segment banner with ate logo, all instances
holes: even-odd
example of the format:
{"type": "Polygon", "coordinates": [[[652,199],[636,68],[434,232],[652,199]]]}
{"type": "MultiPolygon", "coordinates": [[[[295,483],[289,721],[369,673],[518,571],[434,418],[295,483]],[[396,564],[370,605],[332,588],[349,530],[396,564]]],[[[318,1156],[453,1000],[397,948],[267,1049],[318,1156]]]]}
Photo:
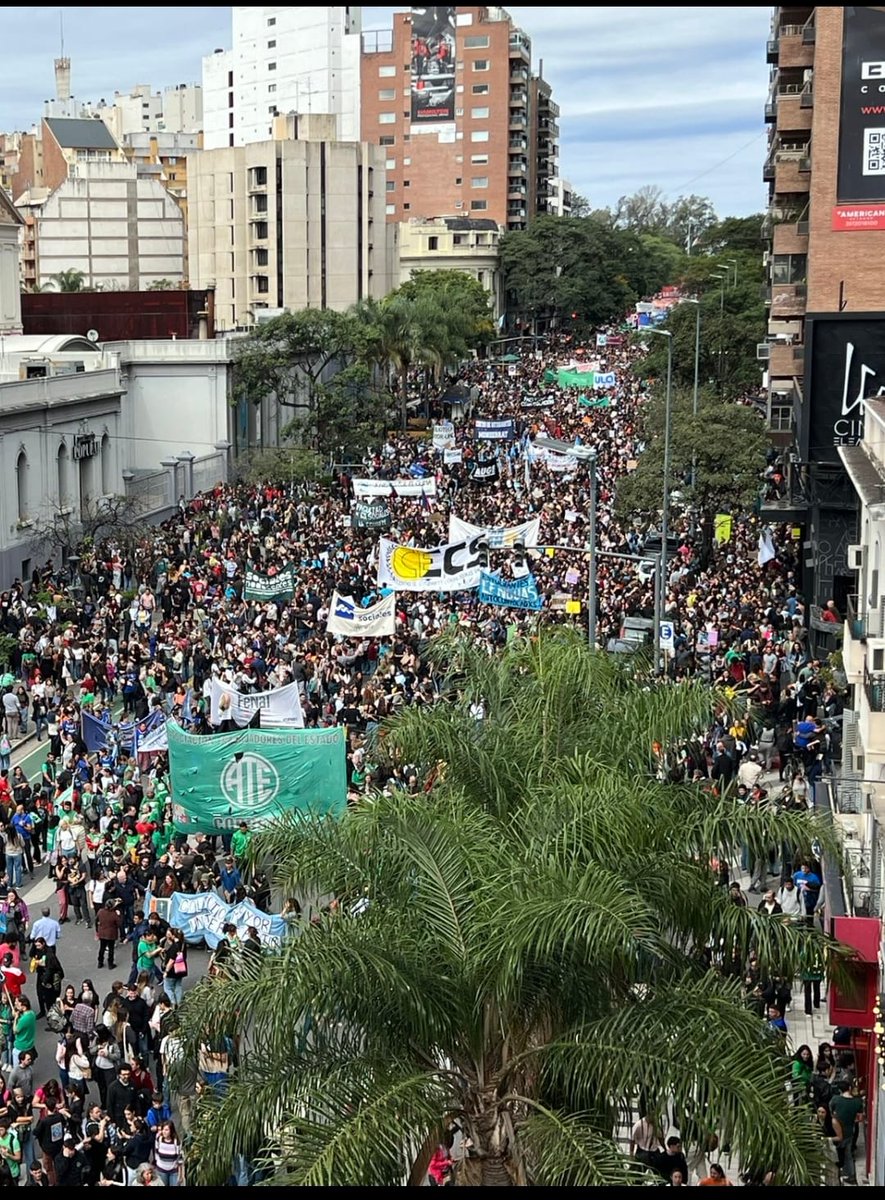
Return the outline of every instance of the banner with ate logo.
{"type": "Polygon", "coordinates": [[[334,590],[327,625],[327,631],[338,635],[359,637],[370,636],[393,636],[395,629],[395,597],[392,593],[370,607],[363,608],[350,597],[343,596],[334,590]]]}
{"type": "Polygon", "coordinates": [[[246,820],[253,830],[288,812],[306,816],[341,815],[346,805],[345,731],[343,727],[279,731],[245,730],[227,734],[191,735],[171,719],[167,724],[174,827],[185,834],[233,830],[239,821],[246,820]]]}
{"type": "Polygon", "coordinates": [[[294,574],[291,566],[272,576],[253,571],[246,571],[243,599],[263,602],[281,599],[290,599],[294,591],[294,574]]]}

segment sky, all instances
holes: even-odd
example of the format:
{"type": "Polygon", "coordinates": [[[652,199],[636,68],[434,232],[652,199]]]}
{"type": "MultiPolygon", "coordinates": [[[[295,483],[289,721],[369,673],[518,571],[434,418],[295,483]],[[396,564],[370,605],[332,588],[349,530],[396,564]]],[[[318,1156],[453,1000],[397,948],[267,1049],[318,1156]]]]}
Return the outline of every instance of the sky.
{"type": "MultiPolygon", "coordinates": [[[[561,109],[560,172],[595,207],[607,207],[646,184],[659,185],[670,199],[692,193],[709,196],[720,217],[762,211],[766,198],[760,174],[766,151],[763,111],[768,85],[765,44],[770,22],[771,7],[652,7],[646,8],[513,6],[507,11],[532,39],[535,65],[540,58],[561,109]]],[[[222,6],[59,8],[9,6],[4,9],[2,86],[0,90],[0,130],[28,129],[42,114],[42,103],[54,93],[53,60],[60,51],[60,14],[64,13],[64,47],[72,62],[72,91],[77,98],[96,101],[145,82],[156,88],[199,81],[202,55],[230,45],[230,8],[222,6]]],[[[363,30],[389,27],[392,8],[363,7],[363,30]]]]}

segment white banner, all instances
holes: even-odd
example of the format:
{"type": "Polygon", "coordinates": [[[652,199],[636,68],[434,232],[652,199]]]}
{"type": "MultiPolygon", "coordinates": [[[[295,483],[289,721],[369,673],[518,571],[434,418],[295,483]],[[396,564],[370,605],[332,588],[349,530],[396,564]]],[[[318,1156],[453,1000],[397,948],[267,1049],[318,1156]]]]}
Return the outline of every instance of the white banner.
{"type": "Polygon", "coordinates": [[[461,463],[463,459],[463,451],[460,447],[455,449],[445,449],[443,452],[443,462],[447,465],[451,465],[461,463]]]}
{"type": "Polygon", "coordinates": [[[156,753],[168,751],[168,738],[165,720],[162,724],[139,737],[135,746],[136,753],[156,753]]]}
{"type": "Polygon", "coordinates": [[[378,584],[399,591],[424,592],[440,592],[472,589],[479,585],[483,559],[478,546],[480,538],[467,539],[451,544],[425,549],[401,545],[381,537],[379,550],[378,584]]]}
{"type": "Polygon", "coordinates": [[[432,443],[435,449],[444,449],[453,447],[455,444],[455,432],[453,422],[446,421],[434,425],[432,429],[432,443]]]}
{"type": "Polygon", "coordinates": [[[386,496],[395,495],[401,497],[409,497],[420,498],[422,494],[431,497],[436,496],[436,480],[434,476],[424,478],[387,480],[354,478],[352,481],[356,498],[361,499],[374,496],[386,496]]]}
{"type": "Polygon", "coordinates": [[[537,546],[540,532],[540,516],[514,527],[479,527],[464,521],[451,514],[449,521],[449,543],[470,540],[477,537],[484,537],[491,548],[511,547],[520,541],[527,547],[537,546]]]}
{"type": "Polygon", "coordinates": [[[259,693],[243,693],[214,677],[211,681],[210,704],[210,724],[217,725],[230,717],[237,726],[244,727],[253,719],[256,711],[261,711],[261,728],[304,728],[304,720],[297,683],[259,693]]]}
{"type": "Polygon", "coordinates": [[[335,590],[332,597],[327,625],[327,632],[344,636],[393,636],[395,632],[395,597],[392,593],[371,606],[363,608],[350,597],[341,595],[335,590]]]}
{"type": "Polygon", "coordinates": [[[577,444],[572,444],[556,439],[545,436],[537,436],[534,440],[534,446],[540,449],[544,449],[560,454],[571,455],[580,460],[585,461],[595,457],[597,452],[594,447],[577,444]]]}

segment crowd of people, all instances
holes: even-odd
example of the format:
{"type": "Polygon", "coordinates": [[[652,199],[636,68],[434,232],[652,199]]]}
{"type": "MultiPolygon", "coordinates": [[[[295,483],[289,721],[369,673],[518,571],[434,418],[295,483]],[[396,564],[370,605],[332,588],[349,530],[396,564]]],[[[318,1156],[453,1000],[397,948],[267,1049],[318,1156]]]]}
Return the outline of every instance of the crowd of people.
{"type": "MultiPolygon", "coordinates": [[[[123,535],[82,549],[75,589],[64,565],[51,563],[0,595],[0,629],[11,639],[0,742],[0,816],[5,864],[0,890],[4,998],[0,1020],[6,1050],[0,1092],[0,1182],[157,1186],[183,1182],[182,1138],[197,1089],[222,1086],[233,1048],[208,1046],[190,1088],[169,1093],[168,1066],[176,1051],[176,1015],[188,970],[186,938],[146,906],[146,898],[210,890],[269,912],[272,892],[264,874],[245,869],[250,829],[189,839],[175,830],[166,755],[138,756],[129,741],[132,725],[159,713],[211,736],[209,690],[214,677],[245,693],[298,684],[307,726],[344,725],[347,731],[347,784],[351,803],[374,787],[419,791],[426,783],[417,764],[383,765],[374,753],[373,728],[404,705],[432,705],[440,685],[426,653],[427,639],[452,626],[471,631],[490,651],[543,622],[587,621],[590,470],[580,455],[550,453],[537,436],[595,449],[598,486],[597,559],[598,641],[618,640],[626,618],[653,616],[654,581],[643,560],[646,527],[618,522],[614,506],[617,484],[644,449],[640,414],[645,394],[640,349],[620,337],[597,351],[556,342],[506,363],[479,361],[466,368],[461,382],[473,397],[472,411],[456,421],[447,454],[428,434],[391,435],[356,471],[340,469],[327,484],[224,484],[182,503],[179,515],[133,543],[123,535]],[[445,544],[450,514],[481,527],[513,526],[540,517],[540,539],[527,560],[544,605],[539,612],[483,604],[475,593],[396,593],[396,632],[389,638],[342,639],[325,630],[333,590],[366,606],[378,600],[378,532],[354,524],[354,474],[377,481],[433,479],[433,488],[387,499],[390,539],[411,547],[445,544]],[[88,978],[67,985],[57,946],[60,926],[71,921],[94,929],[97,971],[117,969],[120,954],[130,973],[107,990],[88,978]],[[616,380],[606,385],[607,405],[589,403],[585,390],[550,381],[563,362],[584,366],[592,359],[616,380]],[[292,598],[257,602],[243,598],[245,571],[276,572],[293,567],[292,598]],[[38,777],[11,765],[11,740],[32,729],[46,750],[38,777]],[[45,871],[56,886],[57,913],[30,914],[20,888],[45,871]],[[58,1034],[55,1070],[34,1058],[37,1020],[58,1034]],[[511,435],[492,442],[475,439],[474,418],[512,421],[511,435]],[[107,734],[91,753],[84,739],[83,715],[99,721],[107,734]]],[[[709,546],[694,513],[673,511],[676,544],[666,570],[664,609],[675,630],[671,675],[702,674],[746,698],[749,717],[733,726],[713,726],[699,742],[661,752],[659,769],[666,777],[720,787],[736,780],[738,798],[762,804],[761,772],[778,761],[791,803],[807,804],[815,774],[830,768],[835,736],[825,720],[841,711],[839,692],[811,655],[791,544],[771,530],[776,553],[759,565],[759,520],[735,514],[729,540],[709,546]]],[[[793,863],[784,848],[772,848],[771,860],[751,864],[754,885],[767,893],[772,874],[785,889],[802,871],[806,898],[814,864],[793,863]]],[[[261,951],[258,930],[229,927],[213,959],[213,971],[237,954],[261,951]]],[[[491,550],[491,567],[506,579],[514,575],[512,556],[491,550]]]]}

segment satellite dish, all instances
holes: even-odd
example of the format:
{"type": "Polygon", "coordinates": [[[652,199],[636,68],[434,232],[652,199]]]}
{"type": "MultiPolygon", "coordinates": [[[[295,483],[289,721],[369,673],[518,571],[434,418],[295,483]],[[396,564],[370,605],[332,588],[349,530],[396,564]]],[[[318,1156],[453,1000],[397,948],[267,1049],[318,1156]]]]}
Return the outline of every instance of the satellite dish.
{"type": "Polygon", "coordinates": [[[98,331],[94,329],[87,330],[86,336],[87,340],[94,344],[99,341],[99,335],[98,331]]]}

